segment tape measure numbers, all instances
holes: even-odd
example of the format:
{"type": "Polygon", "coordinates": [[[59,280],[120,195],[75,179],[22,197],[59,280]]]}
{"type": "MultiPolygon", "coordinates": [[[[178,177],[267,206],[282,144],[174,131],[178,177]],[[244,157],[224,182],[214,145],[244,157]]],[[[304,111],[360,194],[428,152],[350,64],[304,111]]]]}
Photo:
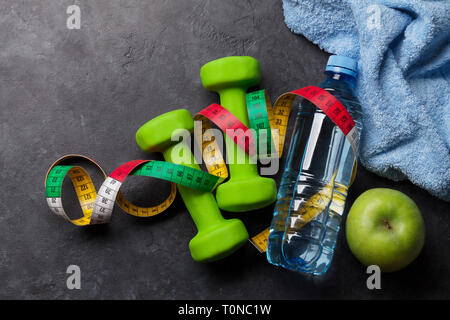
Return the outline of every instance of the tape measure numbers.
{"type": "Polygon", "coordinates": [[[220,181],[220,177],[209,173],[181,165],[161,161],[147,160],[134,160],[121,165],[107,177],[102,168],[93,160],[87,157],[79,155],[68,155],[56,161],[47,173],[45,187],[48,206],[55,214],[79,226],[107,223],[110,221],[115,201],[125,212],[138,217],[148,217],[156,215],[167,209],[175,199],[177,184],[203,191],[212,191],[220,181]],[[169,196],[159,205],[147,208],[137,206],[126,200],[120,192],[120,187],[129,175],[153,177],[171,182],[171,190],[169,196]],[[66,175],[70,177],[83,213],[83,217],[78,219],[70,219],[63,208],[61,197],[63,181],[66,175]],[[106,177],[97,194],[91,178],[85,170],[79,166],[59,165],[62,161],[71,158],[80,158],[92,162],[106,177]]]}
{"type": "MultiPolygon", "coordinates": [[[[127,213],[140,217],[148,217],[156,215],[167,209],[176,197],[176,184],[204,191],[211,191],[228,177],[228,171],[216,139],[211,130],[211,122],[232,138],[236,144],[250,156],[282,156],[289,117],[295,98],[299,96],[309,100],[326,114],[342,131],[350,143],[353,150],[357,155],[358,132],[352,117],[344,106],[330,93],[320,87],[311,86],[281,94],[272,107],[266,91],[260,90],[247,94],[246,99],[250,126],[255,132],[255,136],[246,135],[248,129],[242,122],[226,109],[217,104],[212,104],[197,114],[194,119],[202,122],[201,132],[194,132],[194,136],[202,151],[202,156],[208,172],[162,161],[144,160],[134,160],[121,165],[108,176],[94,160],[80,155],[67,155],[53,163],[46,176],[45,182],[47,202],[52,212],[76,225],[82,226],[109,222],[115,202],[127,213]],[[153,177],[171,182],[171,190],[169,196],[159,205],[147,208],[139,207],[126,200],[120,192],[121,185],[129,174],[153,177]],[[64,210],[61,198],[62,183],[66,175],[69,175],[74,187],[84,215],[78,219],[70,219],[64,210]],[[97,193],[91,179],[86,171],[81,166],[66,166],[58,164],[71,157],[80,157],[93,163],[104,174],[105,180],[97,193]],[[259,155],[256,148],[263,145],[267,147],[265,154],[259,155]]],[[[321,210],[308,209],[315,202],[331,197],[332,185],[327,185],[320,192],[309,199],[301,214],[305,223],[313,219],[321,210]]],[[[266,250],[269,227],[250,240],[261,253],[266,250]]],[[[354,166],[352,182],[356,173],[356,165],[354,166]]]]}
{"type": "Polygon", "coordinates": [[[256,146],[253,137],[246,134],[248,128],[235,116],[229,111],[223,107],[217,104],[212,104],[206,108],[198,113],[194,119],[197,120],[202,120],[202,117],[207,119],[211,121],[224,132],[243,150],[251,157],[256,157],[256,146]]]}
{"type": "Polygon", "coordinates": [[[237,145],[249,154],[256,154],[253,140],[245,136],[247,128],[244,124],[226,109],[216,104],[212,104],[196,115],[194,119],[202,122],[202,132],[195,132],[194,136],[202,150],[202,156],[208,172],[206,172],[185,166],[162,161],[144,160],[134,160],[126,163],[117,168],[108,177],[97,162],[87,157],[80,155],[66,155],[52,164],[46,176],[45,183],[47,202],[50,209],[57,215],[79,226],[108,223],[110,221],[115,201],[125,212],[138,217],[148,217],[156,215],[167,209],[175,199],[176,193],[176,184],[208,192],[213,190],[228,177],[228,171],[215,137],[209,130],[212,122],[229,135],[228,129],[235,131],[234,140],[237,145]],[[128,175],[137,175],[157,178],[171,182],[171,191],[167,199],[157,206],[146,208],[137,206],[126,200],[119,189],[128,175]],[[65,175],[69,175],[76,192],[84,216],[78,219],[70,219],[63,207],[61,197],[62,185],[65,175]],[[76,157],[81,158],[93,163],[104,175],[105,180],[97,193],[89,175],[82,167],[58,165],[64,160],[76,157]]]}
{"type": "Polygon", "coordinates": [[[246,96],[248,114],[251,126],[255,131],[265,130],[272,133],[272,141],[268,141],[268,146],[275,144],[279,158],[281,158],[283,150],[289,117],[295,98],[299,96],[308,100],[325,113],[342,131],[348,140],[355,154],[358,154],[358,130],[352,117],[345,107],[329,92],[321,88],[314,86],[310,86],[295,90],[282,94],[276,101],[272,108],[266,90],[261,90],[250,93],[246,96]],[[274,137],[277,141],[273,142],[274,137]]]}
{"type": "MultiPolygon", "coordinates": [[[[267,142],[267,146],[275,146],[279,158],[281,158],[285,141],[286,130],[291,110],[296,97],[303,97],[320,109],[339,127],[349,142],[355,155],[358,154],[358,132],[353,118],[342,103],[326,90],[315,86],[309,86],[301,89],[295,90],[282,94],[271,107],[267,92],[265,90],[261,90],[247,94],[247,107],[251,125],[256,131],[261,130],[265,130],[271,133],[272,137],[267,142]]],[[[316,194],[309,199],[303,204],[292,218],[293,226],[299,228],[313,219],[325,209],[324,204],[328,204],[333,194],[332,190],[334,185],[335,174],[332,180],[316,194]]],[[[271,228],[267,228],[249,240],[261,252],[265,252],[267,247],[267,241],[271,228]]],[[[357,167],[356,155],[350,184],[352,184],[356,176],[357,167]]]]}

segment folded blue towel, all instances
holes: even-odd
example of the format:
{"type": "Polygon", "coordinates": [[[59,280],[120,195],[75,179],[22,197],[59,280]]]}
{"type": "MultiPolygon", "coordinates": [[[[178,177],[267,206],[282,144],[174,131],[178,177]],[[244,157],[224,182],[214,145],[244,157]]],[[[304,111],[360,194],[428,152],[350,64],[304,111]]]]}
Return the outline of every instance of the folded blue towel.
{"type": "Polygon", "coordinates": [[[407,179],[443,200],[450,201],[450,1],[400,0],[326,0],[322,1],[308,0],[282,0],[286,24],[294,32],[303,35],[321,48],[331,53],[353,57],[359,60],[359,78],[356,93],[362,105],[363,117],[363,129],[361,140],[360,158],[363,165],[371,171],[396,181],[407,179]]]}

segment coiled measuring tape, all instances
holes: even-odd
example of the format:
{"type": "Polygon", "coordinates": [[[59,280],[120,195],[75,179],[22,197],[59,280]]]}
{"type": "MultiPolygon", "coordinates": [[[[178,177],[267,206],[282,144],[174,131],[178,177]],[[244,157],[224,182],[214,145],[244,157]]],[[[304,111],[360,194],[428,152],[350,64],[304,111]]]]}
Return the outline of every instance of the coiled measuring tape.
{"type": "MultiPolygon", "coordinates": [[[[228,171],[215,137],[209,131],[212,122],[228,135],[230,129],[235,133],[232,138],[237,145],[252,157],[256,154],[256,146],[260,144],[261,131],[270,132],[265,136],[268,141],[262,141],[268,146],[270,154],[275,152],[281,159],[289,116],[295,98],[299,96],[307,99],[323,111],[342,131],[350,143],[353,150],[357,155],[357,129],[351,116],[345,107],[331,94],[322,88],[311,86],[281,94],[272,108],[266,90],[261,90],[247,94],[246,98],[250,127],[256,131],[256,140],[245,134],[248,129],[242,122],[226,109],[217,104],[212,104],[197,114],[193,119],[202,121],[202,132],[194,135],[202,150],[203,159],[208,172],[203,171],[180,165],[162,161],[146,160],[134,160],[121,165],[108,176],[96,161],[82,155],[68,155],[61,158],[51,165],[45,180],[45,187],[48,207],[57,215],[79,226],[107,223],[110,221],[115,201],[127,213],[140,217],[154,216],[166,210],[175,199],[177,184],[203,191],[211,191],[228,177],[228,171]],[[139,207],[126,200],[120,192],[121,185],[128,175],[138,175],[158,178],[172,182],[169,196],[159,205],[147,208],[139,207]],[[70,177],[84,216],[77,219],[70,219],[63,207],[61,196],[63,181],[66,175],[70,177]],[[89,175],[81,166],[59,165],[63,161],[74,156],[90,161],[102,172],[105,180],[97,193],[89,175]]],[[[266,250],[269,227],[250,240],[260,252],[266,250]]],[[[319,212],[307,211],[308,220],[313,219],[319,212]]],[[[315,196],[320,198],[324,195],[320,193],[315,196]]],[[[352,182],[356,173],[354,167],[352,182]]],[[[322,193],[328,192],[326,187],[322,193]]],[[[311,197],[310,201],[317,201],[311,197]]]]}
{"type": "Polygon", "coordinates": [[[194,135],[201,146],[203,158],[208,172],[206,172],[185,166],[162,161],[146,160],[133,160],[118,167],[108,176],[96,161],[85,156],[79,155],[65,155],[52,164],[46,175],[45,182],[45,189],[48,206],[52,212],[75,225],[80,226],[109,223],[116,202],[126,213],[139,217],[147,217],[154,216],[163,212],[172,204],[176,195],[176,184],[208,192],[213,190],[228,177],[228,171],[224,160],[215,138],[209,131],[212,122],[228,134],[227,129],[237,130],[233,138],[236,144],[246,152],[250,154],[255,154],[255,147],[252,139],[245,136],[246,126],[229,111],[217,104],[212,104],[196,115],[194,119],[202,122],[202,133],[194,135]],[[129,175],[153,177],[171,182],[171,190],[169,196],[159,205],[147,208],[137,206],[126,200],[120,191],[120,187],[129,175]],[[82,218],[70,219],[63,207],[61,195],[63,182],[66,175],[70,177],[82,210],[82,218]],[[89,175],[81,166],[69,166],[59,164],[70,158],[77,158],[89,161],[102,172],[105,180],[97,193],[89,175]]]}
{"type": "Polygon", "coordinates": [[[188,167],[162,161],[146,160],[133,160],[120,166],[107,177],[103,170],[93,159],[80,155],[67,155],[56,161],[51,167],[47,174],[45,187],[46,191],[47,202],[51,210],[57,215],[79,226],[109,223],[115,202],[126,212],[132,215],[140,217],[147,217],[156,215],[167,209],[175,199],[176,191],[176,184],[204,191],[212,191],[218,183],[221,177],[188,167]],[[128,175],[153,177],[170,181],[171,185],[170,195],[159,205],[147,208],[139,207],[126,200],[120,192],[120,187],[128,175]],[[61,197],[62,184],[66,174],[70,177],[83,213],[83,217],[76,219],[70,219],[63,207],[61,197]],[[80,166],[59,165],[62,161],[70,158],[80,158],[90,161],[103,173],[105,180],[97,193],[89,174],[80,166]]]}

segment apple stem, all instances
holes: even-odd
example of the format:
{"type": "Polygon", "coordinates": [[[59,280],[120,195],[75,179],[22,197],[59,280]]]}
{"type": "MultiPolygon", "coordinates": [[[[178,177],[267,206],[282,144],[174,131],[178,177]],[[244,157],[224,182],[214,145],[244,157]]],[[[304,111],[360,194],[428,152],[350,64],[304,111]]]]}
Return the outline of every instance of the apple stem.
{"type": "Polygon", "coordinates": [[[393,229],[392,228],[392,227],[389,223],[387,219],[382,219],[382,222],[385,228],[389,230],[393,229]]]}

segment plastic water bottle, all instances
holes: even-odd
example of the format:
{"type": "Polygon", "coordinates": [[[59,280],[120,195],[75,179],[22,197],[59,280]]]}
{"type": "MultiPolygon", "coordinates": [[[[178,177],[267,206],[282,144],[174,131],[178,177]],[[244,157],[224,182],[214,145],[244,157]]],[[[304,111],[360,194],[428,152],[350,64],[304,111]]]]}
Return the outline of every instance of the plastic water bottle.
{"type": "MultiPolygon", "coordinates": [[[[300,105],[296,119],[285,167],[280,186],[268,240],[267,258],[270,263],[301,272],[319,275],[325,273],[331,263],[345,205],[345,201],[356,159],[350,144],[342,132],[324,112],[305,99],[300,105]]],[[[329,58],[325,71],[327,78],[319,86],[329,92],[345,106],[354,119],[359,132],[361,132],[361,109],[353,91],[356,82],[357,70],[357,62],[351,58],[333,55],[329,58]]]]}

